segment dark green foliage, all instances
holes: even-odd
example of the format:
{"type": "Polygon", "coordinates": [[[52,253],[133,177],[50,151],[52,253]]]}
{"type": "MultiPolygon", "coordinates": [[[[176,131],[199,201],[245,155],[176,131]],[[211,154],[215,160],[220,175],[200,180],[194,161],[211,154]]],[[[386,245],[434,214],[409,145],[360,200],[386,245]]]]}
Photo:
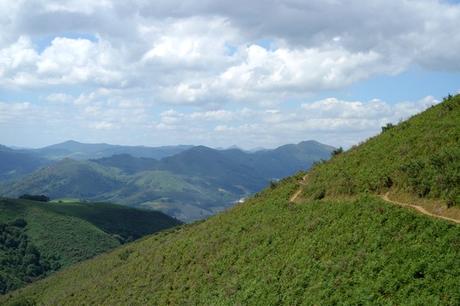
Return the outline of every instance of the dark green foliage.
{"type": "Polygon", "coordinates": [[[182,224],[181,222],[162,213],[157,211],[135,209],[119,205],[104,203],[66,203],[61,205],[54,203],[45,208],[50,211],[77,218],[87,221],[101,229],[105,232],[117,237],[122,243],[131,241],[152,233],[182,224]]]}
{"type": "Polygon", "coordinates": [[[98,255],[122,244],[155,232],[175,226],[181,223],[159,212],[134,209],[117,205],[101,203],[48,203],[25,200],[0,199],[0,263],[0,289],[7,290],[17,287],[60,268],[98,255]],[[10,249],[2,253],[6,246],[10,249]]]}
{"type": "Polygon", "coordinates": [[[273,189],[274,187],[275,189],[278,183],[277,181],[273,180],[271,180],[270,183],[269,187],[273,189]]]}
{"type": "Polygon", "coordinates": [[[460,95],[446,99],[441,103],[416,116],[389,129],[380,135],[370,139],[362,145],[353,148],[326,163],[315,165],[309,175],[308,184],[305,188],[304,195],[311,198],[324,189],[329,196],[342,195],[353,195],[363,192],[381,193],[391,189],[414,194],[421,197],[439,199],[443,199],[450,206],[460,203],[460,95]]]}
{"type": "Polygon", "coordinates": [[[19,199],[31,200],[34,201],[45,202],[49,202],[50,198],[44,195],[34,195],[24,194],[19,197],[19,199]]]}
{"type": "Polygon", "coordinates": [[[299,177],[281,181],[276,188],[269,188],[254,198],[226,212],[199,223],[183,226],[133,243],[115,251],[78,265],[5,297],[4,303],[8,305],[24,298],[39,304],[67,304],[184,305],[339,305],[457,305],[460,298],[460,266],[458,260],[460,253],[460,226],[429,218],[381,201],[377,198],[364,196],[354,201],[331,202],[323,200],[299,204],[289,203],[288,198],[297,190],[299,177]]]}
{"type": "Polygon", "coordinates": [[[9,224],[0,223],[0,294],[3,294],[11,290],[16,289],[23,285],[39,278],[51,272],[56,266],[52,267],[49,261],[43,257],[37,248],[30,241],[25,228],[27,224],[24,219],[17,219],[9,224]]]}
{"type": "Polygon", "coordinates": [[[333,157],[338,155],[342,153],[344,152],[342,151],[344,151],[342,147],[338,147],[340,148],[335,149],[331,152],[331,156],[333,157]]]}
{"type": "Polygon", "coordinates": [[[383,134],[385,132],[386,132],[395,127],[396,126],[391,123],[387,123],[385,127],[384,125],[381,129],[383,134]]]}

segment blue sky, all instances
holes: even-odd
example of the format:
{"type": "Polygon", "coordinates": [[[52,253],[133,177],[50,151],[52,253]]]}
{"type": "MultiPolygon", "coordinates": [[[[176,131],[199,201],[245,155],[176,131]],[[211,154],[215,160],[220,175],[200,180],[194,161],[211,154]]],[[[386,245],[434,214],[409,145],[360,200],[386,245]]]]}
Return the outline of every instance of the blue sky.
{"type": "Polygon", "coordinates": [[[218,147],[237,145],[245,148],[270,147],[312,139],[333,145],[348,147],[377,133],[382,125],[406,118],[438,102],[449,93],[460,91],[460,5],[458,1],[440,1],[432,0],[410,1],[383,0],[338,2],[334,1],[232,1],[133,1],[128,5],[118,1],[63,0],[15,1],[0,0],[0,100],[0,143],[14,146],[37,147],[72,139],[85,142],[100,142],[139,145],[201,144],[218,147]]]}

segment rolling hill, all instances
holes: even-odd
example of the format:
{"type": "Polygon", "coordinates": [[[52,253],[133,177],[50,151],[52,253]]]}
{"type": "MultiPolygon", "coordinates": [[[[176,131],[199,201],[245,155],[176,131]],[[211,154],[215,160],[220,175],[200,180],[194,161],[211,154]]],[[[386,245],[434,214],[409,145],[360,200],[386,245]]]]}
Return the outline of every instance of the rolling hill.
{"type": "Polygon", "coordinates": [[[460,264],[460,225],[432,218],[382,200],[379,196],[380,192],[406,193],[421,202],[426,198],[443,203],[453,211],[459,210],[456,195],[458,184],[444,184],[442,192],[435,192],[442,182],[458,179],[460,157],[455,150],[459,145],[460,96],[456,96],[390,129],[349,151],[338,155],[330,161],[316,165],[309,173],[301,173],[283,180],[231,209],[201,222],[179,227],[172,231],[151,236],[65,270],[25,288],[3,297],[2,302],[8,305],[19,304],[94,304],[103,305],[124,304],[137,305],[196,304],[219,305],[250,304],[272,305],[279,304],[333,305],[338,304],[365,305],[458,305],[460,298],[460,264]],[[405,171],[405,164],[426,162],[424,169],[428,172],[406,172],[407,176],[396,178],[392,171],[405,171]],[[424,177],[424,173],[430,174],[423,184],[430,192],[419,192],[418,181],[424,177]],[[293,202],[289,200],[299,190],[303,190],[303,195],[293,202]]]}
{"type": "Polygon", "coordinates": [[[144,211],[106,203],[82,203],[62,202],[50,203],[2,198],[0,202],[0,260],[2,264],[0,270],[0,293],[16,288],[59,269],[107,251],[122,244],[152,233],[178,225],[181,223],[159,212],[149,211],[144,211]]]}
{"type": "Polygon", "coordinates": [[[233,205],[238,200],[262,189],[272,180],[291,175],[297,171],[307,169],[316,161],[329,158],[332,147],[311,141],[284,146],[277,149],[250,153],[238,149],[218,150],[202,146],[197,146],[174,155],[159,160],[122,154],[88,161],[68,159],[63,159],[38,170],[16,181],[0,185],[0,195],[15,197],[26,193],[45,194],[55,199],[68,197],[96,201],[109,201],[131,206],[156,209],[187,222],[206,217],[233,205]]]}

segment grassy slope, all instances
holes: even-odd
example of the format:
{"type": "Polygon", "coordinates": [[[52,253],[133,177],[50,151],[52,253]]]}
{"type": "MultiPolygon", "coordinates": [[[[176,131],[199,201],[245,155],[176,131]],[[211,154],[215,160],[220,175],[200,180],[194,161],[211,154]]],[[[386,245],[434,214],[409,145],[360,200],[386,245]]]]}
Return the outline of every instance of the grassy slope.
{"type": "Polygon", "coordinates": [[[394,193],[408,193],[423,198],[441,199],[453,205],[460,203],[460,94],[450,100],[433,107],[403,123],[334,158],[330,162],[318,165],[309,172],[307,185],[304,189],[304,195],[308,198],[319,198],[323,196],[352,195],[363,192],[381,193],[390,190],[394,193]]]}
{"type": "Polygon", "coordinates": [[[460,300],[460,267],[457,262],[460,255],[460,227],[413,213],[402,208],[386,204],[374,197],[363,197],[355,201],[331,202],[317,201],[302,205],[288,203],[288,197],[298,186],[293,178],[224,214],[219,215],[197,224],[185,226],[168,233],[157,234],[125,246],[111,253],[77,265],[15,293],[8,303],[26,301],[52,305],[73,304],[159,304],[274,304],[278,303],[331,304],[346,301],[351,304],[408,304],[454,304],[460,300]]]}
{"type": "MultiPolygon", "coordinates": [[[[358,189],[348,193],[356,196],[338,200],[331,197],[318,201],[310,199],[298,204],[289,202],[289,197],[300,187],[298,183],[303,174],[284,180],[276,188],[268,189],[233,209],[204,221],[152,236],[75,266],[5,298],[8,303],[26,301],[47,304],[198,304],[329,304],[369,304],[458,305],[460,298],[460,264],[460,226],[424,216],[403,208],[385,203],[376,196],[358,192],[369,190],[377,193],[387,188],[387,176],[412,160],[435,160],[441,149],[426,143],[430,140],[447,150],[454,149],[458,139],[451,111],[458,112],[458,97],[451,101],[452,109],[445,111],[446,103],[432,109],[393,130],[371,140],[367,144],[316,168],[313,177],[308,180],[314,187],[307,188],[306,194],[319,187],[331,195],[348,194],[341,189],[343,179],[339,165],[347,165],[346,159],[361,171],[347,170],[358,189]],[[419,120],[428,124],[432,115],[439,119],[416,136],[419,120]],[[359,156],[362,163],[368,155],[369,164],[355,165],[355,156],[359,156]],[[376,152],[377,148],[399,155],[386,158],[387,154],[376,152]],[[405,150],[397,151],[405,143],[409,144],[405,150]],[[427,133],[437,140],[424,139],[427,133]],[[335,175],[328,180],[319,178],[335,175]]],[[[439,179],[427,183],[431,191],[445,176],[449,177],[459,170],[456,156],[446,162],[452,167],[443,172],[429,172],[439,179]]],[[[457,186],[447,184],[443,193],[428,195],[441,198],[455,191],[457,186]]],[[[395,178],[391,188],[404,188],[404,182],[395,178]]],[[[409,192],[417,193],[415,189],[408,188],[409,192]]]]}

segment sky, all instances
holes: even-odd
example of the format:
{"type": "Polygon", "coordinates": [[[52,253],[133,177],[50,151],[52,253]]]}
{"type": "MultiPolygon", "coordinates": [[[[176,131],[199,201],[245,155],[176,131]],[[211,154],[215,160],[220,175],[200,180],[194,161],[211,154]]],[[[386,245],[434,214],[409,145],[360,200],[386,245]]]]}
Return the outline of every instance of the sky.
{"type": "Polygon", "coordinates": [[[133,0],[125,1],[103,0],[0,0],[0,143],[11,146],[38,147],[73,139],[82,142],[153,146],[183,144],[199,144],[215,147],[239,146],[243,148],[271,147],[313,139],[331,145],[348,147],[376,134],[385,123],[397,123],[441,101],[443,97],[460,91],[460,1],[410,0],[244,0],[182,0],[133,0]]]}

